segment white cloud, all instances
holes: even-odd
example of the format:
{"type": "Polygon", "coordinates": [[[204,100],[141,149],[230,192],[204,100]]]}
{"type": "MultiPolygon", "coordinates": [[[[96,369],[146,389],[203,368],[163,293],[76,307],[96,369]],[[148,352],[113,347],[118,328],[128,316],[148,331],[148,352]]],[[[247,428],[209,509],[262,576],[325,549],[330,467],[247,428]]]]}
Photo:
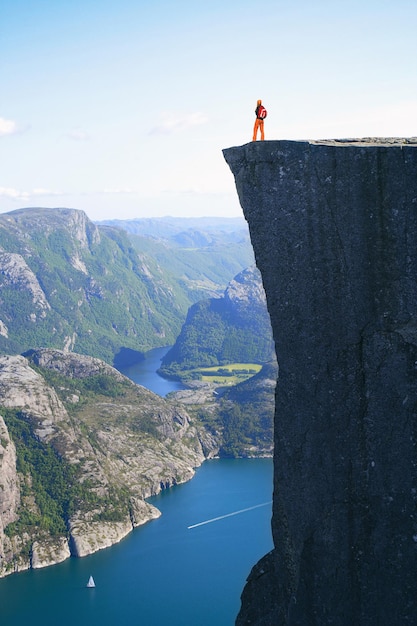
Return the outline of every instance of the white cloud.
{"type": "Polygon", "coordinates": [[[29,195],[34,196],[60,196],[65,195],[64,192],[56,191],[51,190],[43,188],[34,188],[29,194],[29,195]]]}
{"type": "Polygon", "coordinates": [[[88,132],[82,129],[73,129],[67,133],[67,137],[75,141],[86,141],[90,140],[90,136],[88,132]]]}
{"type": "Polygon", "coordinates": [[[5,119],[5,118],[0,117],[0,136],[3,136],[13,134],[17,132],[17,125],[14,121],[5,119]]]}
{"type": "Polygon", "coordinates": [[[223,193],[216,190],[210,190],[201,186],[186,187],[179,184],[178,187],[162,188],[161,193],[169,195],[179,196],[183,195],[188,196],[216,196],[223,193]]]}
{"type": "Polygon", "coordinates": [[[6,198],[19,200],[22,199],[27,199],[30,195],[26,192],[21,192],[13,188],[5,187],[0,187],[0,196],[6,197],[6,198]]]}
{"type": "Polygon", "coordinates": [[[197,112],[184,115],[174,115],[170,113],[166,113],[162,115],[162,119],[160,123],[151,129],[150,134],[170,134],[183,131],[195,126],[206,124],[208,122],[208,118],[201,112],[197,112]]]}
{"type": "Polygon", "coordinates": [[[42,197],[57,196],[66,195],[62,192],[56,191],[52,191],[47,189],[41,188],[34,188],[31,192],[17,190],[13,188],[7,187],[0,187],[0,197],[5,197],[10,199],[19,201],[24,200],[26,201],[31,198],[36,197],[42,197]]]}

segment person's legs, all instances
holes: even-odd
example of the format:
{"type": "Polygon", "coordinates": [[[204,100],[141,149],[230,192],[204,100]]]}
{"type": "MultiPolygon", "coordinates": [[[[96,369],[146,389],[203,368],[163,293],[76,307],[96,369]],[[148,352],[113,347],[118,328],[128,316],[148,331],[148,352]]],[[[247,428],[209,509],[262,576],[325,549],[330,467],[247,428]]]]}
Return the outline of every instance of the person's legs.
{"type": "Polygon", "coordinates": [[[253,133],[253,141],[256,141],[257,137],[257,133],[259,125],[260,120],[257,118],[256,117],[255,121],[253,133]]]}

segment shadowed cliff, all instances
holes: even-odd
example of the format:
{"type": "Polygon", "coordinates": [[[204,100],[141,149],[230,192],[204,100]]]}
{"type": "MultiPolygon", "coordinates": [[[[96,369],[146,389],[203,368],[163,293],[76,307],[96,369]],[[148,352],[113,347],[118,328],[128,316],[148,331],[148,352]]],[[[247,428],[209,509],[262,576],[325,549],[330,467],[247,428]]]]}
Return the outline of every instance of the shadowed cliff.
{"type": "Polygon", "coordinates": [[[265,141],[227,149],[222,152],[235,177],[240,202],[249,225],[257,265],[262,274],[280,368],[276,393],[273,527],[275,549],[254,567],[242,596],[242,607],[236,622],[240,625],[355,626],[389,626],[417,623],[417,475],[417,138],[331,141],[265,141]]]}

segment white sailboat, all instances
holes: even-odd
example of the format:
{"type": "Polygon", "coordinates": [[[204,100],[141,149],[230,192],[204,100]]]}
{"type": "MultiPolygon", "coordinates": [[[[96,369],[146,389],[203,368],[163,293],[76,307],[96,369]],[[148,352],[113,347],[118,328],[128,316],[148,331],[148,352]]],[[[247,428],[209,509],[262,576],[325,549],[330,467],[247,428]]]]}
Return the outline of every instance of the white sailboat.
{"type": "Polygon", "coordinates": [[[89,579],[87,583],[87,587],[89,588],[93,588],[95,587],[95,583],[93,578],[94,577],[90,575],[89,579]]]}

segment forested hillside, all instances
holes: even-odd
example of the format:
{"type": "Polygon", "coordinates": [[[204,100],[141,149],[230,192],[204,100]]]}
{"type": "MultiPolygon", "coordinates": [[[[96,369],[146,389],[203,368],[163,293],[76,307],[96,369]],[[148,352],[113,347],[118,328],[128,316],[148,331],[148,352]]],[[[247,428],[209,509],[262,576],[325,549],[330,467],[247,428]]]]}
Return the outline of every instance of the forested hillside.
{"type": "Polygon", "coordinates": [[[238,265],[240,270],[253,255],[249,241],[243,237],[235,246],[240,252],[232,263],[233,249],[228,249],[220,234],[216,235],[217,243],[210,246],[211,254],[202,247],[184,251],[157,240],[130,234],[122,229],[109,226],[96,226],[81,210],[31,208],[0,214],[0,353],[16,354],[39,346],[70,350],[102,358],[110,363],[128,351],[143,352],[155,347],[173,344],[178,334],[190,305],[204,295],[221,292],[238,265]],[[210,255],[216,260],[205,264],[210,255]]]}
{"type": "Polygon", "coordinates": [[[261,277],[256,267],[252,266],[239,273],[229,284],[222,297],[200,301],[191,307],[176,343],[163,359],[161,371],[166,376],[183,376],[186,371],[196,368],[233,363],[265,363],[274,358],[274,347],[270,322],[261,277]]]}
{"type": "Polygon", "coordinates": [[[140,252],[151,256],[162,268],[172,275],[187,295],[190,304],[207,297],[222,294],[227,284],[233,276],[254,263],[254,258],[247,225],[243,218],[219,218],[215,217],[183,218],[163,217],[165,218],[141,218],[130,220],[113,220],[101,222],[122,229],[128,233],[135,248],[140,252]]]}

